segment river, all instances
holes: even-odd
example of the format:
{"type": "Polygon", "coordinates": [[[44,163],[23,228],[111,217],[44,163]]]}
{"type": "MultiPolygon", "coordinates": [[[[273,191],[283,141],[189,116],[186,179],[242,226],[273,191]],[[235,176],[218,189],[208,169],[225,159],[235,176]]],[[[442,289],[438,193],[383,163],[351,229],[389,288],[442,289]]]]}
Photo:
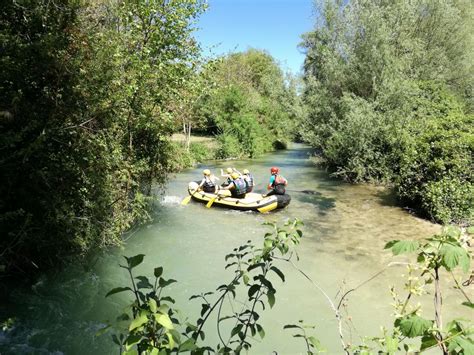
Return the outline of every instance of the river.
{"type": "MultiPolygon", "coordinates": [[[[396,258],[383,248],[386,242],[395,239],[419,239],[440,231],[439,226],[415,217],[396,205],[392,195],[384,188],[366,185],[351,185],[329,177],[328,173],[314,166],[308,158],[311,150],[301,145],[293,145],[290,149],[266,155],[259,159],[248,161],[212,162],[176,175],[170,180],[153,213],[153,222],[129,234],[125,246],[100,253],[90,260],[87,267],[74,265],[64,270],[43,275],[33,287],[15,286],[3,291],[1,316],[16,317],[15,329],[8,333],[0,333],[0,354],[119,354],[109,335],[96,337],[95,332],[119,314],[126,301],[125,294],[103,297],[111,288],[128,285],[127,274],[117,265],[123,262],[122,255],[146,254],[144,263],[137,268],[137,274],[152,276],[154,266],[164,266],[166,278],[179,280],[168,289],[177,301],[176,307],[195,319],[200,306],[199,302],[188,300],[191,295],[214,289],[232,278],[232,272],[224,270],[224,256],[249,239],[259,246],[267,227],[261,224],[266,221],[282,223],[289,218],[299,217],[304,223],[304,236],[298,250],[300,259],[298,265],[332,298],[344,283],[346,289],[359,285],[396,258]],[[239,169],[248,168],[257,178],[256,190],[263,190],[269,175],[269,168],[274,165],[279,166],[282,174],[289,180],[289,190],[315,190],[314,194],[292,192],[292,203],[284,210],[266,214],[232,211],[216,208],[207,209],[204,205],[192,201],[185,207],[179,203],[187,195],[186,188],[188,181],[199,179],[204,167],[217,171],[230,165],[239,169]]],[[[277,290],[275,307],[261,312],[267,337],[255,341],[250,354],[269,354],[273,351],[283,354],[306,353],[303,342],[292,337],[292,332],[282,329],[284,324],[295,323],[301,319],[316,326],[314,333],[329,353],[341,353],[335,317],[323,295],[289,264],[281,268],[286,273],[286,282],[273,281],[277,290]]],[[[390,325],[393,320],[389,285],[397,285],[401,293],[406,268],[400,266],[389,269],[350,295],[347,308],[353,322],[346,334],[351,343],[360,343],[359,335],[380,335],[380,325],[390,325]]],[[[465,310],[458,305],[464,300],[453,291],[446,290],[444,299],[446,316],[461,316],[465,310]]],[[[422,299],[425,317],[433,318],[431,302],[422,299]]],[[[215,345],[212,326],[208,330],[210,344],[215,345]]]]}

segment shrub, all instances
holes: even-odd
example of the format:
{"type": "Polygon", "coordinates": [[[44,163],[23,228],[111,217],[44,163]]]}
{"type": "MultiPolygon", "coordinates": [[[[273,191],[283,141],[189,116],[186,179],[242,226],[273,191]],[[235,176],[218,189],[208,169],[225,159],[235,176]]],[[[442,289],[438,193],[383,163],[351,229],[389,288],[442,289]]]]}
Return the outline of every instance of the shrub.
{"type": "Polygon", "coordinates": [[[241,145],[239,141],[235,136],[228,134],[221,134],[216,137],[218,142],[218,147],[216,153],[216,158],[220,159],[231,158],[229,157],[236,158],[241,157],[243,152],[242,153],[241,145]]]}
{"type": "Polygon", "coordinates": [[[415,123],[411,129],[412,134],[406,144],[401,160],[400,172],[397,181],[397,192],[402,200],[422,209],[428,216],[437,221],[445,223],[452,221],[459,222],[472,219],[472,207],[469,207],[472,196],[472,152],[474,147],[473,120],[474,116],[456,112],[444,117],[428,118],[415,123]]]}
{"type": "Polygon", "coordinates": [[[474,185],[470,182],[463,181],[457,178],[444,178],[439,181],[433,181],[426,184],[422,192],[422,208],[431,216],[436,220],[446,224],[452,221],[460,223],[472,224],[474,213],[474,185]]]}
{"type": "Polygon", "coordinates": [[[191,157],[194,162],[200,162],[214,158],[214,150],[208,145],[201,143],[196,143],[191,143],[190,146],[190,153],[191,157]]]}
{"type": "Polygon", "coordinates": [[[380,113],[374,110],[374,104],[369,102],[362,98],[351,95],[345,95],[341,100],[341,114],[343,118],[338,122],[333,122],[333,133],[322,143],[325,156],[331,166],[338,170],[334,175],[339,175],[348,180],[352,181],[375,180],[387,180],[391,177],[392,149],[390,143],[390,128],[387,124],[383,124],[385,117],[380,113]]]}

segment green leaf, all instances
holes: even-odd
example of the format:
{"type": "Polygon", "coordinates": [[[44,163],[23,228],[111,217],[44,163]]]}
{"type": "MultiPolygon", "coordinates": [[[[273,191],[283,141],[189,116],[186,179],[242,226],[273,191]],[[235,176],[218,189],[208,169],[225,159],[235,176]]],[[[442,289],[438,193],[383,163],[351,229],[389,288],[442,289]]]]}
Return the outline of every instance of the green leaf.
{"type": "Polygon", "coordinates": [[[171,284],[177,282],[176,280],[172,279],[166,280],[162,278],[160,278],[159,281],[159,286],[163,288],[166,287],[171,284]]]}
{"type": "Polygon", "coordinates": [[[174,327],[171,320],[168,315],[169,314],[155,314],[154,316],[156,321],[165,328],[168,329],[174,329],[174,327]]]}
{"type": "Polygon", "coordinates": [[[466,301],[462,303],[462,305],[472,308],[474,308],[474,303],[466,301]]]}
{"type": "MultiPolygon", "coordinates": [[[[394,241],[394,242],[390,247],[394,255],[400,255],[398,254],[413,252],[417,250],[420,244],[416,241],[412,241],[402,240],[400,241],[394,241]]],[[[387,249],[387,246],[392,242],[388,242],[386,246],[387,249]]]]}
{"type": "Polygon", "coordinates": [[[98,330],[95,334],[95,336],[101,336],[107,332],[108,332],[111,327],[111,325],[107,325],[109,326],[106,326],[98,330]]]}
{"type": "Polygon", "coordinates": [[[307,339],[309,342],[311,344],[317,349],[319,350],[321,347],[320,341],[316,338],[313,336],[309,336],[307,339]]]}
{"type": "Polygon", "coordinates": [[[461,235],[461,231],[458,227],[451,225],[450,225],[443,228],[443,234],[450,237],[457,239],[459,239],[460,235],[461,235]]]}
{"type": "Polygon", "coordinates": [[[176,301],[172,298],[168,296],[164,296],[166,297],[162,297],[161,300],[162,301],[166,301],[174,304],[175,302],[176,301]]]}
{"type": "Polygon", "coordinates": [[[138,254],[138,255],[128,258],[129,257],[125,257],[126,261],[127,259],[128,267],[131,269],[142,263],[145,256],[144,254],[138,254]]]}
{"type": "Polygon", "coordinates": [[[131,347],[138,343],[139,343],[142,338],[142,336],[140,335],[132,334],[128,336],[125,343],[126,347],[126,350],[130,350],[131,347]]]}
{"type": "Polygon", "coordinates": [[[250,288],[248,292],[248,297],[250,298],[260,289],[260,285],[256,284],[253,284],[250,288]]]}
{"type": "Polygon", "coordinates": [[[237,326],[232,329],[231,334],[231,338],[240,332],[243,326],[243,324],[238,324],[237,326]]]}
{"type": "Polygon", "coordinates": [[[195,350],[197,347],[195,344],[195,343],[194,339],[190,338],[180,345],[179,350],[180,352],[184,352],[191,351],[195,350]]]}
{"type": "Polygon", "coordinates": [[[139,327],[148,322],[148,317],[146,313],[147,312],[141,312],[139,316],[138,317],[133,319],[129,327],[130,332],[131,331],[139,327]]]}
{"type": "Polygon", "coordinates": [[[284,275],[277,267],[273,266],[269,269],[275,272],[281,279],[284,283],[285,281],[285,277],[284,275]]]}
{"type": "Polygon", "coordinates": [[[456,351],[456,353],[461,354],[474,354],[474,341],[471,339],[467,337],[461,335],[453,338],[449,340],[448,345],[448,349],[450,353],[456,351]]]}
{"type": "Polygon", "coordinates": [[[154,313],[158,312],[157,311],[157,303],[155,299],[151,298],[148,303],[149,306],[151,311],[154,313]]]}
{"type": "Polygon", "coordinates": [[[154,269],[154,275],[157,279],[158,278],[163,274],[163,267],[158,267],[154,269]]]}
{"type": "Polygon", "coordinates": [[[264,242],[264,248],[267,249],[271,249],[273,245],[273,240],[269,239],[265,239],[264,242]]]}
{"type": "Polygon", "coordinates": [[[149,289],[153,288],[153,286],[149,281],[147,277],[143,276],[139,276],[135,278],[139,280],[139,281],[137,284],[137,288],[140,289],[145,288],[149,288],[149,289]]]}
{"type": "Polygon", "coordinates": [[[272,308],[275,303],[275,298],[274,294],[276,293],[272,292],[268,292],[267,294],[268,302],[271,308],[272,308]]]}
{"type": "Polygon", "coordinates": [[[259,334],[262,340],[265,336],[265,332],[263,328],[260,324],[256,324],[256,327],[259,334]]]}
{"type": "Polygon", "coordinates": [[[168,347],[169,349],[173,349],[175,345],[175,340],[173,338],[172,334],[168,332],[167,331],[166,335],[168,339],[168,347]]]}
{"type": "Polygon", "coordinates": [[[412,338],[423,335],[432,327],[433,323],[432,321],[422,318],[415,314],[411,314],[399,320],[399,324],[398,325],[402,334],[408,337],[412,338]]]}
{"type": "Polygon", "coordinates": [[[395,243],[399,242],[399,240],[393,240],[388,242],[387,242],[385,246],[384,245],[384,249],[391,249],[395,243]]]}
{"type": "Polygon", "coordinates": [[[398,348],[399,342],[397,338],[389,337],[391,336],[386,336],[385,339],[385,347],[388,354],[393,354],[397,352],[398,348]]]}
{"type": "Polygon", "coordinates": [[[463,269],[466,273],[469,269],[470,262],[470,258],[468,252],[464,248],[450,244],[444,244],[440,250],[440,254],[442,258],[442,264],[449,272],[459,265],[461,265],[463,269]]]}
{"type": "Polygon", "coordinates": [[[115,288],[108,292],[105,297],[107,297],[114,294],[125,291],[129,290],[131,291],[133,290],[129,287],[118,287],[116,288],[115,288]]]}
{"type": "Polygon", "coordinates": [[[423,351],[436,345],[437,344],[437,340],[435,338],[432,334],[427,334],[423,336],[421,340],[421,345],[420,350],[423,351]]]}
{"type": "Polygon", "coordinates": [[[265,268],[265,263],[255,263],[257,264],[253,264],[248,267],[247,270],[249,272],[254,269],[260,267],[261,267],[263,271],[264,266],[265,268]]]}
{"type": "Polygon", "coordinates": [[[249,277],[248,274],[244,274],[243,277],[243,281],[245,285],[248,285],[249,281],[249,277]]]}

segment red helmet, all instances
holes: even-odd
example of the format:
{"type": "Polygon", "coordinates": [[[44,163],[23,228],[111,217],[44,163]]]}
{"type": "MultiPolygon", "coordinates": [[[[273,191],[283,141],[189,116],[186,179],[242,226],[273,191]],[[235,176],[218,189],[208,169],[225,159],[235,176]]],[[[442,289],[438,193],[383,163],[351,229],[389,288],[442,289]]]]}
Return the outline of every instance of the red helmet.
{"type": "Polygon", "coordinates": [[[279,172],[279,168],[275,167],[272,167],[270,170],[272,174],[278,174],[279,172]]]}

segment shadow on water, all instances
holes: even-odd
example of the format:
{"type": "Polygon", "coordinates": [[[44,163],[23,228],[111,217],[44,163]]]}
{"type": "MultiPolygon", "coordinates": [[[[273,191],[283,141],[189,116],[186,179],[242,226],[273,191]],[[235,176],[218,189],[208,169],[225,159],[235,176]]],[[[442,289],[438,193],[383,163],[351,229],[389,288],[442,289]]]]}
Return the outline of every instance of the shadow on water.
{"type": "Polygon", "coordinates": [[[287,190],[293,197],[295,199],[301,202],[311,204],[315,206],[317,211],[317,214],[322,217],[326,215],[330,210],[335,208],[336,204],[336,199],[334,198],[326,197],[321,193],[317,191],[309,190],[303,190],[299,191],[295,190],[287,190]]]}
{"type": "Polygon", "coordinates": [[[387,189],[389,188],[376,192],[376,196],[379,200],[380,205],[384,206],[393,207],[398,207],[399,205],[396,194],[394,190],[395,189],[387,189]]]}

